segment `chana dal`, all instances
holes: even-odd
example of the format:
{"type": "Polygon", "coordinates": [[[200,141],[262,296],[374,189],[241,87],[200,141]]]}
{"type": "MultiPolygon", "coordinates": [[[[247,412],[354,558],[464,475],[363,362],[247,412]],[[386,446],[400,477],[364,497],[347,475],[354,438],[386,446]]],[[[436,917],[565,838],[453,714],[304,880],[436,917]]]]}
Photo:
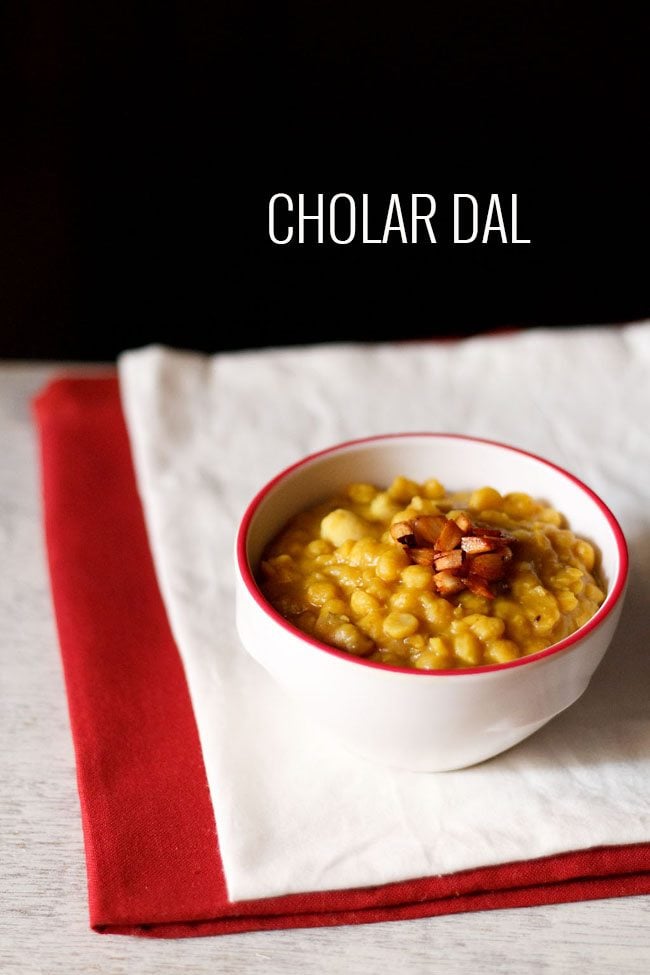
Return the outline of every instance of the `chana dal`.
{"type": "Polygon", "coordinates": [[[595,613],[605,596],[594,546],[571,531],[562,515],[548,504],[517,491],[503,495],[491,487],[449,494],[436,478],[419,483],[399,475],[386,490],[364,483],[351,483],[337,495],[295,516],[265,550],[260,566],[260,585],[267,599],[285,618],[306,633],[341,650],[387,665],[429,670],[501,664],[541,650],[573,633],[595,613]]]}

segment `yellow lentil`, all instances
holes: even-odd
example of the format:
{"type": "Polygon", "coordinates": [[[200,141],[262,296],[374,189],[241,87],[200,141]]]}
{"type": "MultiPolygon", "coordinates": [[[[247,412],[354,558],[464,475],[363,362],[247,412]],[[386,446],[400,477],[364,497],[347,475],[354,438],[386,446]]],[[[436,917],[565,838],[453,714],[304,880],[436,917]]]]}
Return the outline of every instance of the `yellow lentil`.
{"type": "Polygon", "coordinates": [[[521,492],[501,493],[488,486],[449,495],[435,477],[419,483],[400,474],[386,490],[364,482],[349,484],[340,494],[296,516],[266,548],[260,566],[260,585],[268,600],[297,627],[342,650],[385,664],[427,670],[501,664],[541,650],[569,635],[593,615],[605,597],[606,590],[598,570],[598,553],[589,541],[575,536],[558,510],[521,492]],[[475,523],[509,532],[515,539],[506,588],[491,599],[466,589],[445,599],[435,591],[431,567],[412,563],[407,553],[390,535],[391,523],[441,513],[456,519],[467,514],[475,523]]]}

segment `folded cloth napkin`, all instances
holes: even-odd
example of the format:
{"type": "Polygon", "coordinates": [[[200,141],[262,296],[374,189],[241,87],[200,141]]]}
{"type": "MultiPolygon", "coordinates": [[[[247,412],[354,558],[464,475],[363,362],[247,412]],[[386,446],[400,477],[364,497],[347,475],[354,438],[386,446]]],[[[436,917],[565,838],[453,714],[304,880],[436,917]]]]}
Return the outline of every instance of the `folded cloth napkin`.
{"type": "Polygon", "coordinates": [[[165,936],[385,919],[650,891],[649,792],[650,728],[645,691],[649,667],[642,654],[643,587],[648,585],[647,487],[637,473],[648,460],[648,441],[634,411],[648,412],[643,376],[650,357],[650,328],[524,335],[441,346],[314,349],[232,355],[208,359],[155,349],[129,355],[122,363],[122,383],[158,575],[190,687],[188,691],[156,583],[114,379],[65,381],[52,385],[37,404],[42,446],[48,548],[77,758],[88,862],[91,920],[98,929],[165,936]],[[300,453],[349,436],[399,428],[450,427],[509,440],[559,460],[591,482],[622,517],[637,565],[624,619],[614,644],[584,699],[528,742],[476,769],[434,776],[389,772],[358,760],[304,721],[241,650],[232,631],[231,543],[238,512],[259,482],[300,453]],[[618,412],[610,406],[625,389],[629,395],[618,412]]]}

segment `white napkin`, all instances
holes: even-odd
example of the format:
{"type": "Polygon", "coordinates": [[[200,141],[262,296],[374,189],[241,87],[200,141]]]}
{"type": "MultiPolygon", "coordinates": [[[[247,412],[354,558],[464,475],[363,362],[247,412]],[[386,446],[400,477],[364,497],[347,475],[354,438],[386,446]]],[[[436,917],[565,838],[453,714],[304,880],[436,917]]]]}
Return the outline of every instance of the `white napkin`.
{"type": "Polygon", "coordinates": [[[125,354],[119,364],[123,399],[154,558],[166,607],[185,668],[202,745],[230,899],[362,886],[531,858],[574,849],[650,840],[650,728],[647,602],[650,576],[650,323],[623,327],[532,331],[456,342],[369,346],[325,346],[204,356],[153,347],[125,354]],[[527,741],[483,765],[456,772],[425,774],[385,770],[356,757],[305,718],[241,648],[234,627],[232,548],[237,523],[248,501],[267,478],[306,453],[355,436],[412,430],[452,431],[502,440],[546,456],[586,480],[616,512],[631,546],[631,585],[619,630],[584,698],[527,741]]]}

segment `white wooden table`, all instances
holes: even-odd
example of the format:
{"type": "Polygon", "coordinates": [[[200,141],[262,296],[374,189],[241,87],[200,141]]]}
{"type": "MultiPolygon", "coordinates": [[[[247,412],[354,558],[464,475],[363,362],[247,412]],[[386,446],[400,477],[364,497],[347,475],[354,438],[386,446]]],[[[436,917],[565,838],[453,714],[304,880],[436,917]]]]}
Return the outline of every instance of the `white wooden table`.
{"type": "Polygon", "coordinates": [[[650,897],[624,898],[540,908],[475,913],[414,921],[320,929],[256,933],[213,938],[160,941],[94,934],[88,927],[84,859],[74,763],[60,660],[47,581],[41,525],[36,445],[30,414],[30,399],[59,366],[12,363],[0,367],[0,791],[0,974],[9,975],[73,975],[161,973],[261,973],[375,973],[394,972],[472,975],[479,973],[617,973],[629,975],[650,973],[650,897]]]}

